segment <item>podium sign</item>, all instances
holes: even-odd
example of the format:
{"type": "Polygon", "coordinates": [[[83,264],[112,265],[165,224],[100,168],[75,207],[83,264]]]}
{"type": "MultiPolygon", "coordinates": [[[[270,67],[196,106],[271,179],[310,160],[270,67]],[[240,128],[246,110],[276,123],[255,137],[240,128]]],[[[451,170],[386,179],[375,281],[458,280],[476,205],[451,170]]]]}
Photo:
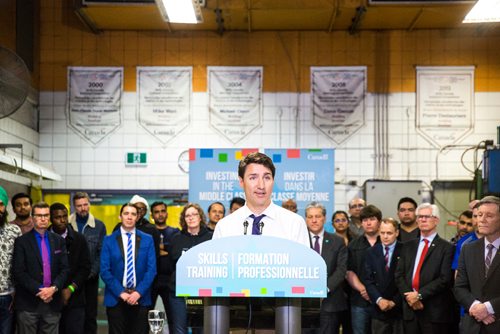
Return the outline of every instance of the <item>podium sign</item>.
{"type": "Polygon", "coordinates": [[[177,263],[176,276],[176,295],[190,297],[281,297],[304,298],[323,298],[327,296],[326,265],[322,257],[310,248],[295,242],[280,238],[263,236],[243,235],[241,236],[224,238],[207,241],[190,249],[183,254],[177,263]]]}

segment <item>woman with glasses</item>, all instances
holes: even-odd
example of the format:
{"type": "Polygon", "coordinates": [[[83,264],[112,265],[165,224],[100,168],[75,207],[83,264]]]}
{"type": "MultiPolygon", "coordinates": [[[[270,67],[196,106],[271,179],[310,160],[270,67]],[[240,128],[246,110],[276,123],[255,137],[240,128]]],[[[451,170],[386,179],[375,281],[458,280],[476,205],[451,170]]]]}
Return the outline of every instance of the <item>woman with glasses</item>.
{"type": "Polygon", "coordinates": [[[337,210],[332,216],[332,223],[336,234],[343,238],[346,245],[346,247],[349,243],[354,237],[351,232],[349,228],[349,224],[348,215],[345,211],[337,210]]]}
{"type": "Polygon", "coordinates": [[[181,233],[177,234],[171,241],[172,249],[170,255],[170,261],[171,279],[169,283],[170,291],[170,296],[169,301],[171,312],[170,319],[168,319],[169,327],[169,333],[176,334],[183,334],[187,333],[187,310],[184,297],[175,297],[175,288],[176,284],[175,280],[176,272],[175,274],[176,263],[183,254],[191,248],[199,244],[212,238],[212,233],[207,228],[205,215],[202,208],[198,204],[192,203],[188,203],[183,209],[180,216],[181,233]]]}

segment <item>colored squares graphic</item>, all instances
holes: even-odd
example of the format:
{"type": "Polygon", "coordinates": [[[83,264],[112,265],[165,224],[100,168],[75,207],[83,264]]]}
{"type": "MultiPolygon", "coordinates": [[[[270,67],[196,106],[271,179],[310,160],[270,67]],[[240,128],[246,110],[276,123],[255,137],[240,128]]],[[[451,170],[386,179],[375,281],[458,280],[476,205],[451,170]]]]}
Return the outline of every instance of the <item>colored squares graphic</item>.
{"type": "Polygon", "coordinates": [[[218,161],[222,163],[226,163],[228,160],[228,154],[226,153],[219,153],[218,157],[218,161]]]}
{"type": "Polygon", "coordinates": [[[267,295],[268,291],[267,292],[267,288],[261,288],[260,291],[260,295],[267,295]]]}
{"type": "Polygon", "coordinates": [[[208,297],[212,296],[212,289],[199,289],[199,296],[206,297],[208,297]]]}
{"type": "Polygon", "coordinates": [[[298,286],[300,287],[292,287],[292,293],[295,294],[304,294],[305,292],[305,288],[302,286],[298,286]]]}
{"type": "Polygon", "coordinates": [[[192,161],[196,160],[196,149],[189,149],[189,160],[192,161]]]}
{"type": "Polygon", "coordinates": [[[200,149],[200,158],[213,158],[213,149],[200,149]]]}
{"type": "Polygon", "coordinates": [[[282,159],[282,158],[281,154],[273,154],[272,157],[273,162],[276,163],[281,163],[282,159]]]}
{"type": "Polygon", "coordinates": [[[287,158],[300,158],[300,149],[290,149],[288,150],[287,151],[287,158]]]}

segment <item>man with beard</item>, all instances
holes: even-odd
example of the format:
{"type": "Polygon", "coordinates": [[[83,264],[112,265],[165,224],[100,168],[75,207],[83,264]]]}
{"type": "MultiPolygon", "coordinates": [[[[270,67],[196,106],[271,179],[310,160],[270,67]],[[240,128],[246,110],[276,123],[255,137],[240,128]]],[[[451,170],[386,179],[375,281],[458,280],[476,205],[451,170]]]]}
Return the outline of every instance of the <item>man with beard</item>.
{"type": "Polygon", "coordinates": [[[364,234],[362,223],[360,217],[361,210],[366,206],[366,202],[362,199],[357,197],[352,199],[349,203],[349,229],[352,235],[356,237],[361,236],[364,234]]]}
{"type": "Polygon", "coordinates": [[[169,268],[169,255],[171,252],[171,242],[175,235],[180,233],[179,229],[168,226],[166,223],[168,217],[167,206],[164,202],[154,202],[151,206],[151,213],[156,227],[160,235],[160,254],[157,269],[157,278],[152,290],[152,304],[155,305],[159,295],[161,297],[167,314],[167,321],[171,322],[172,316],[172,307],[169,302],[170,301],[169,296],[170,291],[168,284],[171,278],[171,274],[169,268]]]}
{"type": "Polygon", "coordinates": [[[85,284],[85,298],[86,302],[85,311],[85,334],[97,334],[97,301],[101,252],[103,240],[106,234],[106,229],[104,224],[90,213],[90,199],[87,193],[83,192],[77,192],[73,197],[73,205],[76,211],[69,217],[69,222],[74,230],[83,234],[86,240],[89,249],[91,264],[91,270],[88,278],[85,284]]]}
{"type": "Polygon", "coordinates": [[[225,216],[225,209],[224,205],[220,202],[212,202],[208,208],[208,220],[207,227],[212,233],[215,229],[216,224],[225,216]]]}
{"type": "Polygon", "coordinates": [[[416,216],[416,212],[417,204],[415,200],[409,197],[404,197],[399,200],[397,210],[398,217],[400,222],[399,227],[399,233],[398,240],[404,243],[410,240],[418,238],[420,234],[418,227],[416,216]]]}
{"type": "Polygon", "coordinates": [[[69,267],[69,274],[61,293],[64,305],[59,325],[59,333],[64,334],[84,334],[85,309],[85,301],[84,292],[85,282],[89,276],[91,263],[87,243],[84,236],[68,226],[68,210],[62,203],[55,203],[50,206],[50,211],[51,231],[58,234],[65,240],[69,267]]]}
{"type": "Polygon", "coordinates": [[[6,209],[8,202],[8,197],[4,188],[0,186],[0,333],[10,333],[13,322],[13,305],[14,285],[12,279],[11,269],[15,239],[21,235],[21,230],[17,225],[7,223],[7,213],[6,209]]]}
{"type": "Polygon", "coordinates": [[[16,225],[21,229],[23,235],[25,234],[33,229],[34,224],[31,216],[32,204],[32,200],[28,194],[24,193],[19,193],[14,195],[12,199],[12,206],[15,214],[17,218],[10,222],[16,225]]]}

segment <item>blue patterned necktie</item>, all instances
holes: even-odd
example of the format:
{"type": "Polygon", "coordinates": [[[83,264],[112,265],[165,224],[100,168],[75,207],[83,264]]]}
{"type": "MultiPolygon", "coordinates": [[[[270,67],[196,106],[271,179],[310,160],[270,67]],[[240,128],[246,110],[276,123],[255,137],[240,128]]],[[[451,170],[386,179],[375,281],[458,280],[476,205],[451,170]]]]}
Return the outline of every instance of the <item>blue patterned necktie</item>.
{"type": "Polygon", "coordinates": [[[128,289],[132,289],[135,287],[134,276],[134,262],[133,251],[132,238],[131,240],[132,233],[128,232],[126,233],[128,240],[127,239],[126,260],[126,288],[128,289]]]}
{"type": "Polygon", "coordinates": [[[261,230],[259,224],[261,220],[265,217],[265,214],[259,215],[261,216],[256,216],[253,214],[249,217],[253,219],[252,234],[253,235],[259,235],[261,234],[261,230]]]}

